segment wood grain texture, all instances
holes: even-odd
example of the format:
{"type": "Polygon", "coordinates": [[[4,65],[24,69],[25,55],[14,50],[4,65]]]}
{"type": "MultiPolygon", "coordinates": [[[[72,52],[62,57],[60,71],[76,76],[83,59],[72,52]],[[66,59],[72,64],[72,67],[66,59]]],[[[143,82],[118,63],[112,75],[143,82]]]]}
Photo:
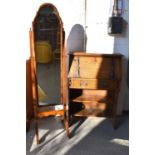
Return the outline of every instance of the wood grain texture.
{"type": "Polygon", "coordinates": [[[42,118],[50,116],[57,116],[55,115],[63,116],[64,114],[64,110],[47,110],[49,111],[38,112],[37,115],[38,118],[42,118]]]}
{"type": "Polygon", "coordinates": [[[95,78],[90,79],[86,78],[69,78],[69,88],[84,89],[107,89],[112,90],[116,88],[117,86],[117,80],[111,80],[98,78],[94,79],[95,78]]]}
{"type": "Polygon", "coordinates": [[[106,56],[99,54],[102,56],[95,56],[98,54],[93,54],[86,56],[87,54],[83,55],[85,54],[79,55],[75,55],[75,56],[71,54],[70,56],[74,58],[73,59],[71,63],[71,67],[70,68],[68,77],[85,78],[95,78],[108,79],[112,79],[114,78],[113,75],[115,75],[115,80],[116,79],[120,79],[120,69],[121,69],[119,65],[120,65],[121,56],[119,55],[110,57],[110,55],[106,56]],[[115,73],[112,73],[112,69],[113,71],[115,73]],[[113,69],[114,67],[114,71],[113,69]]]}
{"type": "Polygon", "coordinates": [[[70,60],[69,62],[68,85],[70,114],[76,116],[112,116],[114,121],[114,127],[116,126],[117,110],[117,103],[120,86],[121,76],[121,72],[122,68],[121,67],[122,55],[118,54],[102,54],[90,53],[86,53],[79,51],[75,52],[70,52],[69,55],[70,60]]]}
{"type": "Polygon", "coordinates": [[[80,111],[75,114],[75,116],[84,116],[89,117],[90,116],[97,117],[101,117],[105,116],[105,114],[103,110],[104,109],[84,109],[80,111]]]}
{"type": "Polygon", "coordinates": [[[30,63],[30,59],[29,59],[27,60],[26,61],[26,131],[29,131],[30,126],[30,122],[33,115],[32,98],[32,92],[31,87],[32,89],[31,82],[32,84],[31,79],[31,70],[30,63]]]}
{"type": "Polygon", "coordinates": [[[106,100],[106,97],[103,95],[104,96],[100,95],[90,95],[82,94],[82,95],[72,99],[69,99],[74,102],[81,102],[85,103],[83,102],[88,103],[86,102],[90,103],[89,102],[97,103],[102,102],[106,100]]]}

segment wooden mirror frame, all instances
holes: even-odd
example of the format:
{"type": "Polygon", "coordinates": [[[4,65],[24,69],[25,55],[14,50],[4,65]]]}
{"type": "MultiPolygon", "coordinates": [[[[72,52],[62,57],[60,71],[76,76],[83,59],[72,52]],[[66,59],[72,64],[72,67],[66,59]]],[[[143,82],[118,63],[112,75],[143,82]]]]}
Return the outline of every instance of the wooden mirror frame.
{"type": "Polygon", "coordinates": [[[53,4],[49,3],[45,3],[40,6],[32,23],[32,28],[30,28],[30,33],[29,31],[30,39],[30,51],[31,69],[32,87],[32,93],[33,107],[35,120],[36,136],[37,145],[39,142],[38,130],[38,126],[37,119],[39,118],[56,115],[64,116],[63,117],[67,133],[68,138],[69,136],[69,128],[68,121],[66,117],[66,88],[67,90],[66,83],[66,54],[65,39],[63,27],[63,24],[61,18],[57,9],[53,4]],[[63,109],[61,110],[53,110],[41,112],[39,113],[38,111],[39,105],[38,90],[37,85],[36,66],[35,50],[34,41],[35,40],[34,35],[34,23],[41,8],[45,7],[43,6],[49,6],[56,11],[56,15],[59,21],[60,31],[60,42],[61,40],[60,49],[61,53],[60,60],[61,65],[60,70],[61,74],[60,87],[60,94],[61,98],[60,101],[63,106],[63,109]]]}

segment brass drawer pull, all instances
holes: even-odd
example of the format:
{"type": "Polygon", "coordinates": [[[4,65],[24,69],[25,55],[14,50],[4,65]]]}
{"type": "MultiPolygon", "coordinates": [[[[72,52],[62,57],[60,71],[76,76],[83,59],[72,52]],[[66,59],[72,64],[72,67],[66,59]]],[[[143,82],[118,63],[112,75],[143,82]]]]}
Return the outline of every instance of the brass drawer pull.
{"type": "Polygon", "coordinates": [[[86,81],[80,81],[80,86],[88,86],[88,82],[86,81]]]}
{"type": "Polygon", "coordinates": [[[69,83],[69,87],[72,86],[72,80],[70,78],[69,83]]]}

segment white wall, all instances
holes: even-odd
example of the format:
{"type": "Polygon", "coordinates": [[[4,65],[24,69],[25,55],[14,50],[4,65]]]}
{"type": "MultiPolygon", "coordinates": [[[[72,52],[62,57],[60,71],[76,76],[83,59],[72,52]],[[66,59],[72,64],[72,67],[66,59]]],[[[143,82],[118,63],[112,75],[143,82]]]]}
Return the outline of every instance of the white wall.
{"type": "Polygon", "coordinates": [[[87,0],[86,25],[87,27],[86,32],[88,40],[87,41],[87,51],[91,52],[102,53],[113,53],[113,51],[114,37],[107,35],[107,24],[109,15],[110,5],[110,0],[87,0]]]}
{"type": "Polygon", "coordinates": [[[120,94],[119,101],[119,109],[129,110],[129,98],[128,77],[128,73],[129,57],[129,0],[124,0],[125,4],[124,5],[124,10],[122,15],[125,21],[124,28],[125,31],[124,32],[122,36],[119,36],[115,37],[114,42],[114,47],[113,52],[115,53],[119,52],[119,53],[123,54],[124,58],[123,57],[122,68],[122,82],[120,94]]]}
{"type": "MultiPolygon", "coordinates": [[[[46,3],[52,3],[58,10],[63,22],[66,36],[67,46],[67,53],[70,51],[80,50],[84,50],[84,35],[86,31],[87,44],[86,42],[86,49],[88,52],[107,53],[114,53],[118,52],[124,54],[123,69],[123,74],[122,87],[119,99],[119,106],[118,113],[121,113],[122,109],[128,109],[128,90],[126,82],[127,76],[127,63],[129,50],[128,41],[128,23],[127,25],[125,29],[125,33],[119,37],[109,36],[107,33],[107,26],[108,18],[110,15],[111,8],[110,4],[110,0],[87,0],[86,25],[87,27],[85,32],[85,0],[33,0],[29,0],[23,9],[25,17],[24,19],[25,29],[24,33],[25,41],[26,58],[30,57],[29,56],[29,37],[28,32],[36,12],[41,4],[46,3]]],[[[126,4],[125,10],[123,14],[124,19],[128,22],[128,0],[125,0],[126,4]]]]}

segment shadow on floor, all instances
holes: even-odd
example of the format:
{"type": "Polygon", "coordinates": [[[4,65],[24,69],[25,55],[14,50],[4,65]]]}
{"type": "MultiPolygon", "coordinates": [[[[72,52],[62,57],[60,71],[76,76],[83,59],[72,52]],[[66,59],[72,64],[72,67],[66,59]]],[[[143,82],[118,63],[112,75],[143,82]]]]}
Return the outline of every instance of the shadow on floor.
{"type": "MultiPolygon", "coordinates": [[[[116,130],[113,129],[110,121],[107,119],[103,121],[94,128],[83,138],[75,144],[72,148],[67,151],[64,155],[106,155],[128,155],[129,153],[129,145],[128,138],[129,140],[128,133],[128,128],[126,127],[128,123],[127,124],[127,120],[128,118],[126,117],[119,128],[116,130]]],[[[81,135],[81,131],[79,131],[79,135],[80,133],[81,135]]],[[[78,133],[78,132],[76,133],[77,135],[78,133]]]]}
{"type": "MultiPolygon", "coordinates": [[[[108,155],[127,155],[129,152],[129,146],[128,142],[129,136],[129,132],[128,125],[129,127],[128,115],[124,115],[124,120],[120,127],[116,130],[113,129],[112,124],[108,119],[103,118],[89,117],[81,123],[79,121],[71,126],[71,131],[74,136],[70,139],[67,138],[66,133],[60,121],[55,120],[55,125],[57,124],[58,128],[57,132],[55,127],[52,131],[51,128],[49,133],[48,131],[49,137],[50,138],[45,138],[43,143],[36,146],[36,144],[31,144],[36,142],[35,141],[30,144],[31,145],[35,145],[35,146],[32,150],[32,146],[30,146],[27,150],[27,155],[81,155],[103,155],[101,154],[108,155]]],[[[35,132],[32,128],[29,134],[35,132]]],[[[50,120],[46,122],[48,125],[50,120]]],[[[28,134],[27,136],[27,140],[29,138],[28,134]]],[[[34,136],[33,134],[31,135],[34,136]]],[[[45,137],[47,136],[46,134],[45,137]]]]}

